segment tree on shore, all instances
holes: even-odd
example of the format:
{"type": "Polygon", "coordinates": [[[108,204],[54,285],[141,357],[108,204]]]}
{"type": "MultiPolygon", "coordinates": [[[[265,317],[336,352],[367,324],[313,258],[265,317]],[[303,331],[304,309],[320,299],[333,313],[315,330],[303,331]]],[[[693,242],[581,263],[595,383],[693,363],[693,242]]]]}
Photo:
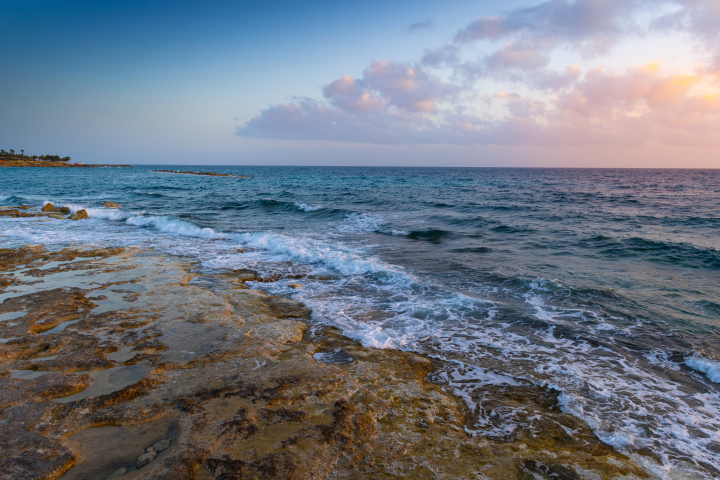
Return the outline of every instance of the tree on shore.
{"type": "Polygon", "coordinates": [[[20,154],[18,154],[11,148],[8,152],[4,149],[0,149],[0,157],[4,160],[8,160],[23,161],[31,160],[38,161],[38,160],[54,162],[71,162],[71,156],[61,157],[58,155],[40,155],[26,156],[24,153],[24,149],[20,149],[20,154]]]}

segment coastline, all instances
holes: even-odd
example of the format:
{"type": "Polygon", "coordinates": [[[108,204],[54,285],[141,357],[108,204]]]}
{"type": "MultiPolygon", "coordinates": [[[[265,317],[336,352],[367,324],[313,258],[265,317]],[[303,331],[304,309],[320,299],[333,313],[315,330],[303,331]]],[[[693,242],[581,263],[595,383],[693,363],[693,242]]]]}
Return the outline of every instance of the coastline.
{"type": "Polygon", "coordinates": [[[66,164],[62,162],[44,161],[0,161],[0,168],[4,167],[7,168],[13,167],[28,168],[39,168],[43,167],[48,168],[91,168],[112,167],[129,168],[132,166],[128,164],[119,165],[119,164],[73,164],[66,164]]]}
{"type": "Polygon", "coordinates": [[[310,311],[301,303],[249,288],[246,283],[261,279],[252,269],[209,274],[197,270],[194,262],[153,250],[74,247],[52,253],[39,246],[0,250],[0,370],[3,432],[0,444],[2,470],[14,478],[417,478],[655,478],[628,458],[600,441],[584,422],[557,409],[557,396],[550,389],[541,394],[520,389],[493,397],[498,409],[521,404],[542,415],[539,432],[525,431],[513,439],[495,440],[469,434],[466,427],[472,414],[465,402],[429,380],[439,361],[415,353],[366,347],[342,335],[341,330],[312,323],[310,311]],[[144,451],[156,444],[159,451],[144,451]]]}

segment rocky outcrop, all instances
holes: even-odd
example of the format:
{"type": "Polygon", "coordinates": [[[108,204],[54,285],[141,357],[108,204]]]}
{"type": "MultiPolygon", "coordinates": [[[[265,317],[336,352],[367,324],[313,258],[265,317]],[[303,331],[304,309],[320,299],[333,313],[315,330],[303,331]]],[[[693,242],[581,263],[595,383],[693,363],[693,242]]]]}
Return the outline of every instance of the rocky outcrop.
{"type": "Polygon", "coordinates": [[[60,208],[55,207],[52,203],[46,203],[41,210],[42,212],[47,213],[60,213],[60,208]]]}
{"type": "Polygon", "coordinates": [[[73,220],[78,220],[85,219],[89,218],[86,210],[84,209],[80,209],[82,210],[78,210],[75,214],[70,215],[70,219],[73,220]]]}
{"type": "Polygon", "coordinates": [[[118,209],[122,208],[120,205],[114,202],[107,201],[103,203],[103,206],[106,208],[114,208],[118,209]]]}

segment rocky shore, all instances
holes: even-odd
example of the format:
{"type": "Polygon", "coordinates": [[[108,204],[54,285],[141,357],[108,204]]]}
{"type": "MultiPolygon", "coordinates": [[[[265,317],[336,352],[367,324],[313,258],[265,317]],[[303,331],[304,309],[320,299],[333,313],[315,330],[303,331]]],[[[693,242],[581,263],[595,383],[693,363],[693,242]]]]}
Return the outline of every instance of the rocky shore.
{"type": "Polygon", "coordinates": [[[310,309],[297,302],[247,287],[250,281],[273,281],[252,270],[229,271],[208,275],[189,259],[168,256],[154,250],[74,247],[55,252],[38,245],[0,251],[0,479],[325,479],[407,478],[460,479],[564,479],[655,478],[598,439],[585,423],[559,410],[556,391],[505,389],[500,393],[488,389],[487,398],[496,409],[524,404],[537,413],[540,430],[523,432],[512,439],[495,440],[469,434],[466,427],[474,414],[463,401],[429,380],[438,366],[437,360],[407,352],[362,347],[335,328],[313,324],[310,309]]]}
{"type": "Polygon", "coordinates": [[[119,167],[128,168],[132,166],[130,165],[80,164],[70,164],[61,162],[49,161],[44,161],[40,160],[36,161],[32,160],[0,160],[0,167],[39,167],[62,168],[90,168],[113,167],[119,167]]]}

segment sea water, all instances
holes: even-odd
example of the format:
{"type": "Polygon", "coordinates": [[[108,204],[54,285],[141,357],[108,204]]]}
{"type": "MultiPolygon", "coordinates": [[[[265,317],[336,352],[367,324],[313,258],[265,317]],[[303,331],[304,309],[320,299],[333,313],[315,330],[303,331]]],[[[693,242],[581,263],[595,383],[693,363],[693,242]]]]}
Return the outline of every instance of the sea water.
{"type": "Polygon", "coordinates": [[[150,165],[127,168],[68,169],[0,168],[0,204],[9,206],[54,204],[88,211],[89,220],[69,221],[0,217],[0,246],[7,248],[33,243],[58,248],[68,245],[109,245],[149,247],[198,260],[201,269],[217,273],[246,267],[280,280],[252,286],[300,300],[313,309],[313,323],[334,325],[367,346],[413,350],[445,360],[431,378],[465,400],[472,413],[467,433],[500,440],[533,428],[533,419],[514,408],[486,409],[485,392],[522,385],[554,391],[557,407],[584,420],[602,440],[636,459],[662,478],[720,478],[720,170],[488,169],[434,168],[163,167],[244,175],[250,178],[216,177],[154,172],[150,165]],[[102,208],[104,200],[120,203],[123,209],[102,208]]]}

